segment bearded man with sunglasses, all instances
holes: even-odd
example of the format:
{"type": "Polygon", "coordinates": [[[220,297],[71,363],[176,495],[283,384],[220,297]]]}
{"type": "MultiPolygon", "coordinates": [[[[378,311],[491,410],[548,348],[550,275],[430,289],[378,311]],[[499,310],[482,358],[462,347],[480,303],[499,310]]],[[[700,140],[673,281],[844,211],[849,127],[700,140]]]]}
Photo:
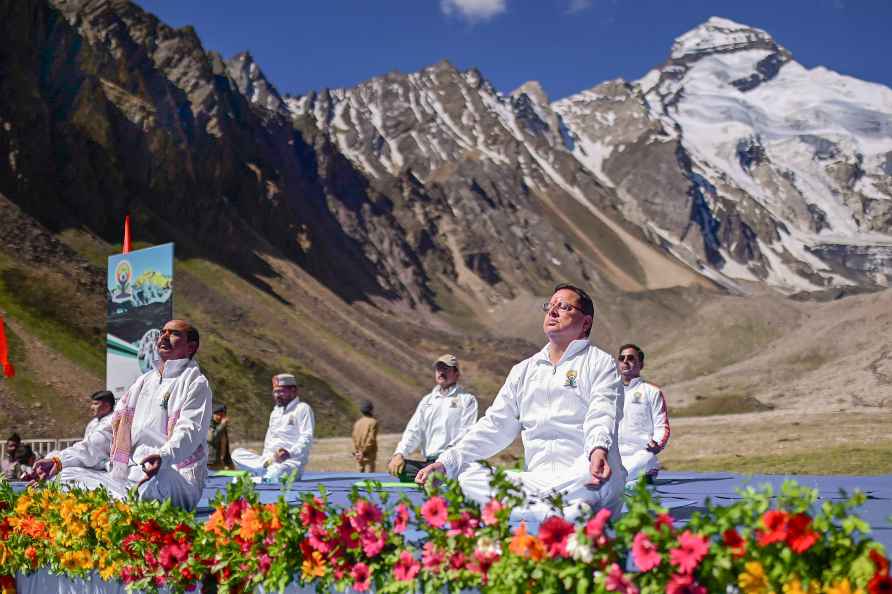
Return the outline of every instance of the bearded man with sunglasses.
{"type": "Polygon", "coordinates": [[[670,434],[669,418],[665,398],[660,388],[643,380],[640,375],[644,365],[644,352],[639,346],[629,343],[620,347],[617,359],[624,386],[624,397],[623,414],[619,429],[619,445],[622,462],[628,474],[627,480],[630,486],[642,475],[646,476],[648,481],[652,481],[661,467],[657,455],[667,444],[670,434]]]}
{"type": "Polygon", "coordinates": [[[522,436],[525,462],[523,471],[509,471],[508,476],[523,489],[527,506],[515,510],[515,516],[541,519],[552,512],[546,497],[559,493],[563,498],[565,515],[572,517],[585,510],[586,506],[610,509],[616,517],[621,511],[625,474],[618,451],[617,428],[622,411],[622,385],[614,358],[590,343],[589,339],[594,317],[593,301],[582,289],[566,283],[556,287],[549,301],[543,305],[543,330],[549,343],[538,353],[514,366],[486,414],[434,462],[419,472],[415,482],[424,484],[436,471],[458,480],[465,495],[482,503],[491,500],[490,471],[476,462],[491,457],[510,445],[518,434],[522,436]]]}

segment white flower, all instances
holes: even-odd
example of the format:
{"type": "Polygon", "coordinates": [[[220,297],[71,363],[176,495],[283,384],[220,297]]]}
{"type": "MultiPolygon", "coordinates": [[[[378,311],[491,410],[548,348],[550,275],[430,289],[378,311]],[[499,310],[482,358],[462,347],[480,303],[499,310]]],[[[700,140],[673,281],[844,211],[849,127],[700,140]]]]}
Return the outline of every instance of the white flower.
{"type": "Polygon", "coordinates": [[[593,550],[591,546],[584,542],[580,541],[578,534],[574,533],[569,536],[567,542],[566,547],[568,552],[573,559],[585,563],[590,563],[593,559],[593,550]]]}
{"type": "Polygon", "coordinates": [[[482,554],[489,554],[500,555],[501,553],[500,543],[496,540],[492,538],[483,536],[478,539],[477,544],[476,551],[482,554]]]}

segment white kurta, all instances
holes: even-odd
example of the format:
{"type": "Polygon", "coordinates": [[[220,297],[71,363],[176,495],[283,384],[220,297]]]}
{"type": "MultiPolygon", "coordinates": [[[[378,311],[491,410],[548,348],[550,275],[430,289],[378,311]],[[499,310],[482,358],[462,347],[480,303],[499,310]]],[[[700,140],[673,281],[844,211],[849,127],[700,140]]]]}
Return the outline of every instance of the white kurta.
{"type": "Polygon", "coordinates": [[[660,467],[656,454],[645,449],[651,439],[657,443],[660,449],[664,448],[668,442],[670,434],[669,418],[665,398],[660,388],[639,378],[635,378],[624,388],[624,413],[619,429],[620,452],[624,466],[628,473],[628,482],[634,482],[643,474],[658,471],[660,467]]]}
{"type": "Polygon", "coordinates": [[[142,375],[117,403],[116,412],[122,409],[127,399],[132,407],[131,446],[127,478],[117,479],[109,472],[95,469],[97,464],[109,459],[112,440],[112,425],[91,434],[91,438],[63,450],[59,456],[63,466],[59,479],[64,483],[75,483],[90,488],[104,487],[114,496],[125,497],[128,490],[139,483],[145,476],[140,463],[146,456],[157,454],[161,456],[161,467],[158,474],[139,488],[139,497],[144,500],[171,500],[175,506],[193,510],[200,499],[207,476],[207,455],[205,443],[212,412],[212,393],[205,377],[194,360],[182,359],[166,362],[163,375],[156,369],[142,375]]]}
{"type": "MultiPolygon", "coordinates": [[[[95,417],[90,420],[86,426],[83,441],[70,445],[69,449],[78,450],[82,452],[84,458],[88,457],[88,451],[108,451],[110,447],[112,413],[99,418],[95,417]]],[[[105,469],[108,461],[107,455],[105,458],[101,458],[93,468],[100,469],[105,469]]],[[[62,452],[56,451],[51,451],[43,457],[49,459],[60,456],[62,452]]]]}
{"type": "Polygon", "coordinates": [[[618,452],[617,425],[622,412],[622,385],[613,357],[592,345],[586,338],[571,343],[557,365],[552,365],[548,357],[548,347],[513,367],[492,405],[481,419],[439,457],[450,477],[457,477],[466,495],[483,503],[492,497],[487,470],[473,462],[491,457],[509,445],[520,432],[524,447],[525,468],[524,472],[509,472],[509,476],[522,485],[530,505],[517,512],[540,518],[550,511],[542,498],[556,491],[563,493],[568,506],[564,513],[569,515],[578,512],[580,503],[609,508],[617,515],[621,509],[625,475],[618,452]],[[612,471],[611,478],[598,488],[591,485],[589,456],[597,446],[608,451],[607,459],[612,471]]]}
{"type": "Polygon", "coordinates": [[[478,404],[476,397],[457,384],[444,391],[438,385],[428,394],[422,398],[408,424],[394,453],[407,457],[418,448],[425,458],[436,457],[452,443],[464,434],[477,420],[478,404]]]}
{"type": "Polygon", "coordinates": [[[275,406],[270,416],[268,430],[265,437],[263,453],[259,455],[244,448],[239,448],[230,453],[237,468],[265,478],[274,483],[280,476],[297,472],[295,478],[299,479],[307,465],[314,437],[315,423],[311,406],[295,398],[285,406],[275,406]],[[281,463],[272,462],[278,449],[288,450],[289,457],[281,463]]]}

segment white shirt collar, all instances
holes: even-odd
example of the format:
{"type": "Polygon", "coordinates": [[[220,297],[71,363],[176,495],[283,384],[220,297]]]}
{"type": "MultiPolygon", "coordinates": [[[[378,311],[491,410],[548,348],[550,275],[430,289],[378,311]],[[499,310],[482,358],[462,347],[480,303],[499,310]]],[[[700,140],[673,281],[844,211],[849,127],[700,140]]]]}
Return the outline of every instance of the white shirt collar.
{"type": "Polygon", "coordinates": [[[447,397],[455,395],[457,392],[459,385],[456,383],[446,390],[444,390],[438,385],[436,385],[433,392],[434,392],[435,397],[447,397]]]}
{"type": "MultiPolygon", "coordinates": [[[[567,347],[558,363],[559,364],[592,345],[587,337],[585,338],[573,340],[567,347]]],[[[549,344],[546,344],[538,354],[537,363],[543,363],[551,364],[549,354],[549,344]]]]}
{"type": "Polygon", "coordinates": [[[162,361],[159,359],[155,364],[155,370],[159,372],[163,379],[174,378],[182,374],[190,365],[194,363],[194,360],[189,358],[182,359],[170,360],[164,363],[164,370],[163,375],[160,370],[162,361]]]}

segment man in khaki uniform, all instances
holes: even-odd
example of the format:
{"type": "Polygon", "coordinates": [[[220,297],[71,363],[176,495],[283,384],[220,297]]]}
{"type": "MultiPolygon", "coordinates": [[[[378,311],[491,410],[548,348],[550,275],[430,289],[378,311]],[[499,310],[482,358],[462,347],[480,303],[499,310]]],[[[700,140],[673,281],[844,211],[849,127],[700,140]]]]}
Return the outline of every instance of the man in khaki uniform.
{"type": "Polygon", "coordinates": [[[352,435],[354,450],[354,455],[359,471],[374,473],[377,453],[377,444],[378,422],[373,415],[373,404],[367,400],[362,403],[360,410],[363,416],[354,423],[352,435]]]}

